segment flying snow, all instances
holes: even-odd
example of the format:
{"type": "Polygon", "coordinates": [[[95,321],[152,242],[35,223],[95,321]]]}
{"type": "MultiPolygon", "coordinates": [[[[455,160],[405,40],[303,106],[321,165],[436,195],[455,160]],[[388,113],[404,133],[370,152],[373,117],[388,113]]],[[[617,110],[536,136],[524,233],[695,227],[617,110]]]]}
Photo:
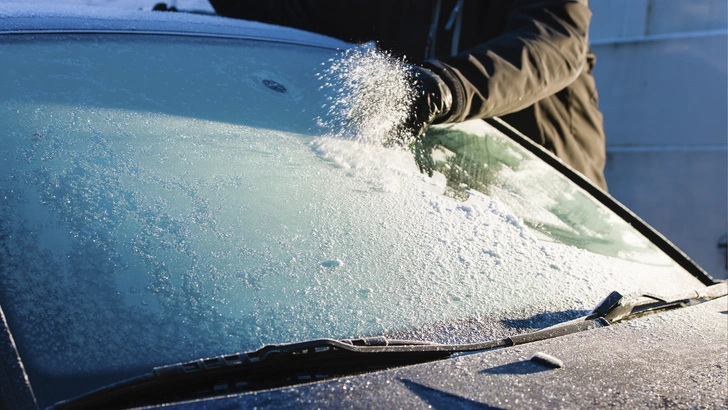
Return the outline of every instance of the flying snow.
{"type": "Polygon", "coordinates": [[[412,137],[402,130],[402,126],[409,112],[415,93],[408,78],[407,65],[370,45],[363,45],[346,51],[337,58],[330,60],[328,67],[318,76],[324,83],[320,88],[330,94],[327,98],[327,119],[319,119],[323,126],[330,128],[337,137],[349,139],[368,144],[389,146],[394,145],[407,145],[412,137]]]}

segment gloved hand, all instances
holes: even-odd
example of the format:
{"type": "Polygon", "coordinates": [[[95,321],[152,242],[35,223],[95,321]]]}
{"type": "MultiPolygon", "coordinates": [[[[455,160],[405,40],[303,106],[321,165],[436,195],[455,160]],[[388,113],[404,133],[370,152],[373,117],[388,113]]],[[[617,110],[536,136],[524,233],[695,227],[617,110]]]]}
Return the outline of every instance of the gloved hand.
{"type": "Polygon", "coordinates": [[[437,123],[445,118],[452,108],[452,94],[449,88],[441,78],[431,70],[423,67],[413,65],[409,67],[408,78],[415,89],[415,95],[407,117],[403,125],[402,136],[408,142],[413,139],[418,139],[424,134],[425,130],[430,124],[437,123]]]}

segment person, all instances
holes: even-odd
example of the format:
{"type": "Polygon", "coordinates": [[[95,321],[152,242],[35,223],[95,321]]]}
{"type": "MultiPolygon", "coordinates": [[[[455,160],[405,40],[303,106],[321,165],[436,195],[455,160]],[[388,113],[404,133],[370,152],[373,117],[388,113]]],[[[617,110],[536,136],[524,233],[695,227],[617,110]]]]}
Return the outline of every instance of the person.
{"type": "Polygon", "coordinates": [[[458,122],[476,118],[500,117],[522,133],[550,151],[602,188],[607,189],[603,171],[606,159],[604,130],[593,72],[596,59],[589,47],[588,34],[591,15],[587,0],[209,0],[218,14],[298,28],[357,43],[376,40],[379,47],[410,63],[419,92],[406,126],[418,137],[430,124],[458,122]]]}

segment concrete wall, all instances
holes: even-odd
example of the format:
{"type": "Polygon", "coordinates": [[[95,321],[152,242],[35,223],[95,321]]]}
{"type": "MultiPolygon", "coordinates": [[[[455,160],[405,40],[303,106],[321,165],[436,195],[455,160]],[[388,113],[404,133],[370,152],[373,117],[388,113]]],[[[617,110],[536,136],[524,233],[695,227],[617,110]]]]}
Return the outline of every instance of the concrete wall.
{"type": "Polygon", "coordinates": [[[590,0],[593,16],[590,36],[593,50],[597,55],[597,66],[595,70],[607,135],[608,163],[605,171],[610,193],[662,233],[716,278],[727,278],[726,253],[718,247],[718,242],[728,231],[728,0],[590,0]]]}

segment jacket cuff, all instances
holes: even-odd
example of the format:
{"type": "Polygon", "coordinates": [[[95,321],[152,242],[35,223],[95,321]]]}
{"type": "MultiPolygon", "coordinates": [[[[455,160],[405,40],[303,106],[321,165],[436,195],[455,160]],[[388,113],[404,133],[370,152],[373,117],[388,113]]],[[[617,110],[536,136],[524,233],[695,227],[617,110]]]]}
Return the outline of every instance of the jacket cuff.
{"type": "Polygon", "coordinates": [[[440,61],[435,59],[430,59],[421,64],[422,66],[430,70],[440,77],[450,90],[452,97],[452,105],[450,111],[444,116],[438,118],[434,123],[447,123],[464,121],[467,117],[465,95],[465,89],[462,83],[452,71],[444,64],[440,61]]]}

